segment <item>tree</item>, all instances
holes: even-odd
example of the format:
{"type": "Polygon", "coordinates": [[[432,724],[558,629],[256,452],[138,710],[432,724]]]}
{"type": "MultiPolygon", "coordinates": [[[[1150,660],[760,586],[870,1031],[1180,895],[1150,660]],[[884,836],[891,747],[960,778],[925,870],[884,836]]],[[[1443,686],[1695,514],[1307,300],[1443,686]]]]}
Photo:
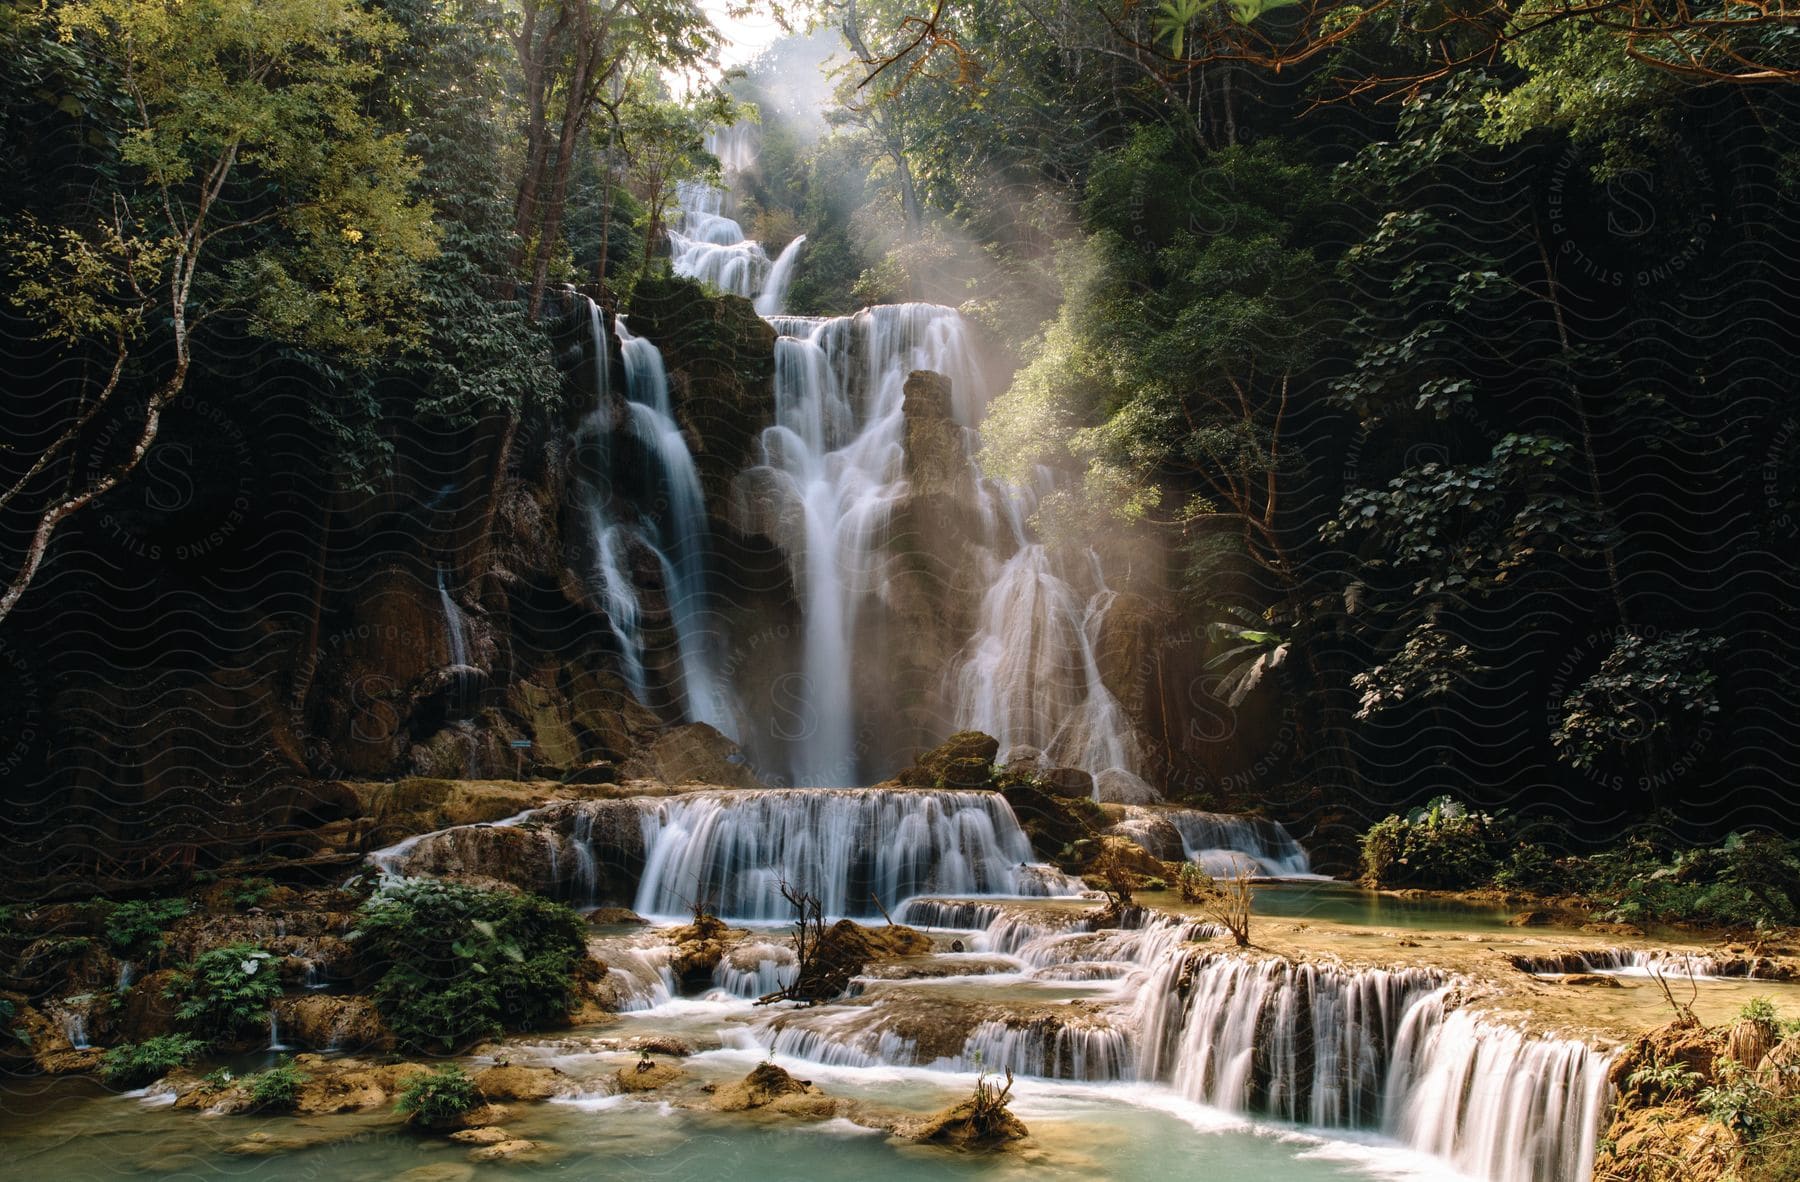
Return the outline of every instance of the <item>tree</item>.
{"type": "Polygon", "coordinates": [[[156,439],[163,413],[185,388],[199,329],[216,316],[241,315],[267,336],[367,358],[404,330],[418,264],[436,248],[429,208],[407,192],[416,171],[398,136],[385,134],[361,111],[358,97],[375,72],[372,56],[395,41],[393,24],[347,0],[206,0],[174,6],[137,0],[76,0],[47,8],[36,33],[76,46],[85,63],[122,97],[116,164],[97,174],[101,187],[57,224],[30,217],[7,238],[17,306],[36,319],[47,340],[66,350],[101,358],[100,375],[57,409],[58,429],[0,495],[0,511],[30,505],[28,538],[0,596],[0,619],[10,613],[39,570],[58,527],[132,473],[156,439]],[[141,377],[151,386],[123,448],[83,453],[99,417],[120,411],[119,390],[141,377]]]}

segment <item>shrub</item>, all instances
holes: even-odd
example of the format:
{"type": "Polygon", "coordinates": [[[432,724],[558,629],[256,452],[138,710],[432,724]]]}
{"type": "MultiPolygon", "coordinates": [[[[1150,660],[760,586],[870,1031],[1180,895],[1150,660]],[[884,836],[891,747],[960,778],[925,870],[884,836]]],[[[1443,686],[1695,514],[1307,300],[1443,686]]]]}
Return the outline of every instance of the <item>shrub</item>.
{"type": "Polygon", "coordinates": [[[300,1088],[310,1077],[298,1069],[291,1061],[285,1060],[257,1075],[251,1083],[249,1097],[254,1107],[261,1111],[287,1111],[293,1108],[298,1099],[300,1088]]]}
{"type": "Polygon", "coordinates": [[[1490,814],[1471,811],[1447,797],[1440,797],[1404,818],[1392,814],[1371,828],[1362,839],[1361,854],[1363,878],[1374,887],[1412,886],[1459,889],[1490,882],[1500,865],[1500,852],[1507,844],[1506,824],[1490,814]]]}
{"type": "Polygon", "coordinates": [[[457,1066],[449,1065],[435,1071],[412,1076],[405,1081],[395,1110],[428,1126],[447,1123],[477,1107],[482,1101],[474,1082],[457,1066]]]}
{"type": "Polygon", "coordinates": [[[242,880],[228,891],[228,896],[232,903],[239,908],[247,910],[259,906],[271,896],[275,889],[275,882],[265,877],[250,877],[242,880]]]}
{"type": "Polygon", "coordinates": [[[412,880],[366,902],[355,939],[360,943],[364,974],[374,976],[373,999],[401,1043],[415,1048],[447,1051],[511,1030],[537,1029],[564,1020],[573,999],[574,975],[586,959],[584,923],[572,910],[541,898],[432,880],[412,880]]]}
{"type": "Polygon", "coordinates": [[[272,1004],[283,992],[272,954],[250,944],[237,944],[214,949],[201,955],[171,983],[164,996],[181,1000],[176,1014],[196,1033],[212,1040],[230,1040],[267,1023],[272,1004]]]}
{"type": "Polygon", "coordinates": [[[1543,846],[1535,843],[1520,842],[1502,862],[1493,877],[1493,884],[1506,889],[1532,891],[1547,894],[1559,894],[1569,889],[1570,884],[1565,875],[1562,863],[1543,846]]]}
{"type": "Polygon", "coordinates": [[[206,1048],[203,1040],[183,1035],[172,1034],[154,1037],[137,1044],[123,1044],[108,1051],[102,1058],[101,1069],[104,1080],[111,1086],[128,1089],[145,1086],[173,1070],[190,1062],[206,1048]]]}
{"type": "Polygon", "coordinates": [[[1614,884],[1615,901],[1609,916],[1627,921],[1676,922],[1747,928],[1800,925],[1800,844],[1764,834],[1733,834],[1717,847],[1701,847],[1675,852],[1667,862],[1640,860],[1623,882],[1614,884]]]}
{"type": "Polygon", "coordinates": [[[108,943],[118,955],[129,958],[147,955],[162,948],[164,930],[172,923],[188,913],[189,905],[185,899],[133,900],[111,906],[105,916],[104,929],[108,943]]]}

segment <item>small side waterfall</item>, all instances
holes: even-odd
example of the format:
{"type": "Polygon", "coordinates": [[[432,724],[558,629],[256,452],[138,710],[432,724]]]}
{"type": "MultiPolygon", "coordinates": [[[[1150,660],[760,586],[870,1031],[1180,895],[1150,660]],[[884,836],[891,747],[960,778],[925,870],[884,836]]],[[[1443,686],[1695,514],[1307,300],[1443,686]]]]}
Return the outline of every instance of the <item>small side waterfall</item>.
{"type": "Polygon", "coordinates": [[[1058,570],[1047,547],[1019,537],[1019,547],[992,582],[981,604],[979,631],[969,642],[953,682],[957,729],[981,730],[999,739],[1002,751],[1020,745],[1043,749],[1052,765],[1078,767],[1095,773],[1115,768],[1133,772],[1141,760],[1131,725],[1117,699],[1102,683],[1095,652],[1098,628],[1113,597],[1101,581],[1093,595],[1084,600],[1058,570]]]}
{"type": "Polygon", "coordinates": [[[653,524],[664,545],[652,546],[659,559],[675,631],[688,720],[709,723],[729,735],[738,729],[728,693],[720,677],[714,648],[718,636],[707,618],[710,531],[698,471],[683,433],[675,421],[667,376],[661,353],[653,343],[631,334],[622,318],[616,325],[626,374],[629,420],[633,434],[643,442],[656,463],[658,480],[667,497],[665,520],[653,524]]]}
{"type": "Polygon", "coordinates": [[[720,917],[743,921],[786,920],[793,911],[779,891],[783,882],[819,897],[827,916],[874,916],[919,894],[1040,895],[1050,893],[1044,873],[1031,867],[1031,847],[1005,800],[994,793],[914,790],[858,791],[779,789],[759,791],[702,792],[640,802],[645,866],[634,907],[641,915],[680,916],[702,901],[720,917]]]}
{"type": "Polygon", "coordinates": [[[1168,807],[1124,806],[1125,817],[1110,828],[1111,833],[1128,838],[1159,859],[1195,861],[1210,875],[1228,877],[1245,868],[1256,877],[1294,877],[1311,875],[1309,855],[1279,822],[1263,818],[1168,807]]]}
{"type": "Polygon", "coordinates": [[[771,268],[763,290],[755,302],[756,311],[767,318],[784,314],[786,296],[801,249],[806,240],[806,235],[802,234],[795,237],[779,254],[771,268]]]}
{"type": "Polygon", "coordinates": [[[614,324],[626,380],[625,425],[646,456],[660,512],[652,516],[615,497],[612,481],[619,448],[612,435],[616,407],[611,390],[609,340],[603,311],[590,299],[586,299],[595,402],[575,432],[578,463],[574,483],[593,549],[593,583],[619,656],[619,670],[631,693],[640,701],[650,700],[642,590],[633,582],[633,549],[655,561],[675,638],[679,684],[670,687],[687,720],[705,722],[729,734],[738,728],[731,694],[718,671],[718,630],[709,615],[710,528],[698,473],[685,436],[676,422],[663,357],[654,344],[632,334],[621,316],[614,324]]]}
{"type": "Polygon", "coordinates": [[[445,618],[448,641],[450,664],[454,666],[469,666],[470,660],[466,623],[462,612],[448,591],[446,566],[439,564],[436,573],[437,588],[445,618]]]}

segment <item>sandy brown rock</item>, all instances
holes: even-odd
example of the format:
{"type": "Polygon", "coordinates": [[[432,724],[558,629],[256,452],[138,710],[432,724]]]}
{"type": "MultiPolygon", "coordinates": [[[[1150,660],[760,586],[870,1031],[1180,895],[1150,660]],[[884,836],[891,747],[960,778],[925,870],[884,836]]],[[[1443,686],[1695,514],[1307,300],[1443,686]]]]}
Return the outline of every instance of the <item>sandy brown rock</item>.
{"type": "Polygon", "coordinates": [[[313,993],[283,997],[276,1002],[275,1009],[285,1042],[312,1050],[331,1050],[354,1051],[391,1049],[394,1039],[371,1000],[362,996],[313,993]]]}
{"type": "Polygon", "coordinates": [[[670,964],[671,972],[684,987],[702,988],[710,983],[714,970],[729,948],[731,942],[726,925],[715,917],[703,914],[692,923],[669,929],[668,938],[676,950],[670,964]]]}
{"type": "Polygon", "coordinates": [[[492,1066],[474,1074],[472,1078],[479,1091],[487,1100],[539,1101],[547,1099],[565,1090],[567,1081],[560,1071],[553,1068],[505,1064],[492,1066]]]}
{"type": "Polygon", "coordinates": [[[994,1149],[1029,1136],[1029,1129],[1008,1110],[1003,1108],[996,1114],[980,1115],[973,1099],[966,1099],[922,1119],[901,1125],[896,1131],[902,1136],[914,1141],[968,1149],[994,1149]]]}
{"type": "Polygon", "coordinates": [[[474,1128],[460,1130],[451,1134],[449,1139],[458,1143],[476,1146],[483,1146],[499,1144],[515,1139],[511,1133],[499,1126],[479,1126],[474,1128]]]}
{"type": "Polygon", "coordinates": [[[684,1078],[685,1074],[682,1069],[671,1064],[651,1062],[647,1067],[641,1063],[620,1068],[615,1076],[622,1090],[629,1092],[642,1092],[655,1090],[666,1086],[684,1078]]]}
{"type": "Polygon", "coordinates": [[[672,786],[695,784],[754,789],[763,786],[749,769],[744,754],[735,742],[706,723],[692,723],[670,729],[624,763],[620,769],[621,779],[646,778],[672,786]]]}
{"type": "Polygon", "coordinates": [[[722,1085],[712,1095],[712,1107],[719,1111],[742,1111],[765,1107],[785,1097],[822,1094],[807,1081],[797,1079],[784,1069],[772,1063],[763,1063],[756,1067],[741,1080],[722,1085]]]}
{"type": "Polygon", "coordinates": [[[476,1163],[510,1161],[528,1161],[541,1160],[550,1155],[550,1147],[542,1143],[524,1139],[508,1139],[473,1150],[469,1154],[469,1160],[476,1163]]]}

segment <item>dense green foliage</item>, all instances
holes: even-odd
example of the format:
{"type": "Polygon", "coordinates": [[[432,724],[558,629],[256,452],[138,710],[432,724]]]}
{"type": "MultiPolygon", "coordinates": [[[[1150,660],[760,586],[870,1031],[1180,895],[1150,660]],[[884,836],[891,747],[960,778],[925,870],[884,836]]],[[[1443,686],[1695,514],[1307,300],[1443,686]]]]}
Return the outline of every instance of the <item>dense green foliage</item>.
{"type": "Polygon", "coordinates": [[[481,1104],[480,1094],[473,1082],[459,1066],[447,1065],[432,1072],[411,1076],[404,1083],[395,1110],[428,1125],[446,1124],[481,1104]]]}
{"type": "Polygon", "coordinates": [[[267,1030],[272,1003],[283,993],[276,960],[270,952],[249,944],[232,944],[202,953],[192,964],[179,972],[166,991],[167,996],[178,1001],[177,1015],[196,1034],[213,1041],[230,1042],[258,1030],[267,1030]]]}
{"type": "Polygon", "coordinates": [[[1739,928],[1780,928],[1800,925],[1800,843],[1762,833],[1732,834],[1716,846],[1682,847],[1656,842],[1640,835],[1611,850],[1589,856],[1552,859],[1541,849],[1522,848],[1520,855],[1536,863],[1529,874],[1511,874],[1504,883],[1543,891],[1576,893],[1600,907],[1606,918],[1639,923],[1681,923],[1739,928]]]}
{"type": "Polygon", "coordinates": [[[1469,809],[1448,797],[1441,797],[1405,817],[1391,815],[1367,830],[1361,845],[1362,878],[1372,886],[1462,889],[1485,884],[1495,875],[1508,840],[1509,826],[1502,818],[1469,809]]]}
{"type": "Polygon", "coordinates": [[[436,880],[413,880],[389,888],[365,904],[356,934],[363,967],[385,1021],[405,1046],[446,1052],[507,1030],[539,1030],[564,1020],[572,1003],[575,975],[586,956],[584,928],[580,917],[565,907],[533,895],[488,890],[436,880]]]}
{"type": "Polygon", "coordinates": [[[137,1044],[123,1044],[107,1051],[101,1061],[101,1072],[108,1085],[129,1089],[145,1086],[176,1068],[187,1065],[205,1049],[205,1040],[178,1034],[151,1037],[137,1044]]]}
{"type": "Polygon", "coordinates": [[[289,1111],[295,1106],[302,1086],[310,1077],[294,1065],[291,1060],[284,1060],[276,1065],[256,1075],[249,1084],[249,1100],[258,1111],[289,1111]]]}
{"type": "Polygon", "coordinates": [[[104,928],[108,943],[116,954],[127,958],[144,956],[161,948],[164,929],[189,912],[189,903],[184,899],[168,899],[134,900],[114,905],[105,904],[104,928]]]}

